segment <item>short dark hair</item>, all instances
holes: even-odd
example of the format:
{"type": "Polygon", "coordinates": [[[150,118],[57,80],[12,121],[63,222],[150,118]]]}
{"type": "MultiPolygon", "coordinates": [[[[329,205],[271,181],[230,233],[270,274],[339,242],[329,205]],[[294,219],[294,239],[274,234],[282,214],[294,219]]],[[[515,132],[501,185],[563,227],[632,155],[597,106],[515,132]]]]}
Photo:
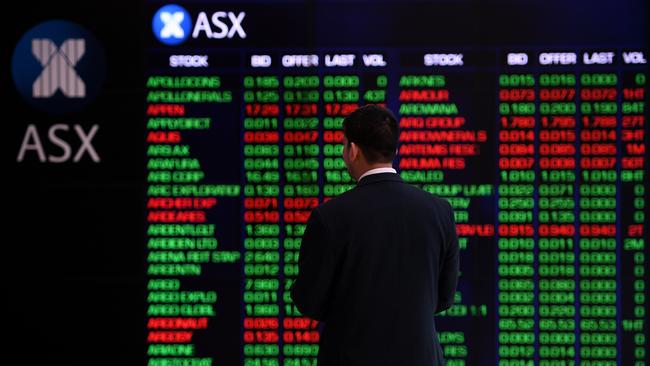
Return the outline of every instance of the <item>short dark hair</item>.
{"type": "Polygon", "coordinates": [[[385,163],[392,162],[397,148],[399,133],[397,121],[392,112],[387,108],[377,105],[366,105],[357,109],[346,117],[343,122],[344,133],[347,138],[349,143],[353,142],[359,146],[367,160],[371,164],[379,162],[385,163]]]}

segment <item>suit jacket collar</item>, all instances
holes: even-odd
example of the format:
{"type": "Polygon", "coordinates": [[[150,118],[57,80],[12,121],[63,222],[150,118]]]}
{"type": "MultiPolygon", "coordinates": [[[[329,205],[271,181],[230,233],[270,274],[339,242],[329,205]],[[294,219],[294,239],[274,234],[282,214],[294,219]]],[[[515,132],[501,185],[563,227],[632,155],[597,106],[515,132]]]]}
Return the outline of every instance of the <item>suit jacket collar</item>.
{"type": "Polygon", "coordinates": [[[379,182],[386,181],[403,182],[403,181],[399,174],[393,173],[379,173],[377,174],[372,174],[365,177],[358,182],[357,181],[357,186],[362,186],[379,182]]]}

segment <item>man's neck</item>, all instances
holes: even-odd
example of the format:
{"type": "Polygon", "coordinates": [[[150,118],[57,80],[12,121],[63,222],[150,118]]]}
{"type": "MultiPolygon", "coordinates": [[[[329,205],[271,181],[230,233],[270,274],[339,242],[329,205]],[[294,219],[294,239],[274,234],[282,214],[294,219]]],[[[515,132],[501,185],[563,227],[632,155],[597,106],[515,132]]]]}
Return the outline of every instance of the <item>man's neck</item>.
{"type": "Polygon", "coordinates": [[[359,181],[366,176],[371,174],[374,173],[373,170],[378,169],[386,170],[390,170],[390,172],[395,172],[394,168],[393,168],[391,163],[385,163],[383,164],[374,164],[369,166],[363,171],[357,180],[358,181],[359,181]]]}
{"type": "Polygon", "coordinates": [[[367,165],[363,170],[362,174],[368,171],[373,169],[384,168],[393,168],[392,163],[376,163],[378,164],[367,165]]]}

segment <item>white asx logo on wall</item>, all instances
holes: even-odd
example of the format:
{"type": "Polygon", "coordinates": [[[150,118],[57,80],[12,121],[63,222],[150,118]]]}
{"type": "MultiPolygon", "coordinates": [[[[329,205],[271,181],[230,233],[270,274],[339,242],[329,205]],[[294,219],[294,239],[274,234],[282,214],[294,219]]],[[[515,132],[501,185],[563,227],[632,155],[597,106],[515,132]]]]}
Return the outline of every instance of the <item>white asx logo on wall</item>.
{"type": "MultiPolygon", "coordinates": [[[[97,96],[101,89],[105,73],[105,59],[102,47],[86,29],[74,23],[61,20],[54,20],[41,23],[27,31],[17,44],[12,59],[12,74],[17,90],[24,100],[32,106],[49,114],[72,116],[76,112],[80,110],[97,96]]],[[[57,116],[57,122],[48,126],[44,123],[30,123],[25,129],[16,158],[16,162],[59,163],[77,163],[87,161],[99,163],[101,159],[92,142],[99,129],[99,124],[88,125],[81,123],[70,124],[60,122],[57,116]]]]}

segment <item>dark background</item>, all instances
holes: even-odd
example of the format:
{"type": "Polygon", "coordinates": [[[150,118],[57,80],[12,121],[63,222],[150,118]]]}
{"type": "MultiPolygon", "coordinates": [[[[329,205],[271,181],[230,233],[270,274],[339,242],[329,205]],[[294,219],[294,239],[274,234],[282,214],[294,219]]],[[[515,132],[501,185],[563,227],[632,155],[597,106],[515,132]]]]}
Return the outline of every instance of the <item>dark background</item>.
{"type": "MultiPolygon", "coordinates": [[[[2,24],[3,42],[1,64],[4,141],[2,145],[5,191],[4,237],[2,241],[2,299],[6,353],[15,355],[25,364],[59,361],[67,364],[132,365],[145,363],[145,296],[143,228],[144,212],[144,140],[142,74],[142,6],[135,2],[119,1],[96,2],[74,1],[40,2],[15,2],[10,19],[2,24]],[[17,93],[11,75],[11,56],[17,42],[26,31],[45,20],[60,19],[74,22],[88,29],[105,48],[107,67],[103,91],[80,112],[51,115],[31,107],[17,93]],[[87,133],[94,123],[100,126],[92,142],[101,159],[101,163],[93,163],[86,154],[78,163],[40,163],[32,152],[21,164],[16,159],[27,125],[35,124],[45,147],[57,154],[61,152],[47,141],[47,128],[57,123],[80,124],[87,133]]],[[[66,135],[74,154],[81,143],[72,129],[66,135]]]]}
{"type": "MultiPolygon", "coordinates": [[[[161,7],[162,2],[143,3],[121,1],[13,1],[6,21],[1,23],[3,39],[0,73],[2,89],[3,131],[2,156],[4,196],[2,255],[2,312],[4,320],[6,354],[16,355],[25,365],[57,360],[70,365],[141,365],[145,363],[145,290],[144,199],[145,180],[144,80],[144,46],[157,43],[150,29],[152,10],[161,7]],[[34,109],[19,97],[11,78],[11,54],[21,36],[35,25],[50,19],[63,19],[77,23],[91,31],[104,47],[107,59],[107,72],[103,92],[80,112],[54,116],[34,109]],[[101,164],[92,163],[87,156],[79,163],[50,164],[28,159],[20,164],[15,161],[28,124],[36,124],[42,137],[54,123],[82,124],[87,131],[93,123],[101,126],[92,143],[102,159],[101,164]]],[[[587,46],[620,47],[643,44],[647,47],[647,6],[645,1],[436,1],[386,1],[331,1],[285,2],[281,5],[262,5],[266,19],[246,26],[248,34],[265,34],[265,38],[251,37],[230,46],[300,47],[409,46],[426,44],[443,47],[483,47],[506,46],[538,47],[587,46]],[[296,17],[292,7],[300,8],[301,18],[296,17]]],[[[237,2],[237,9],[254,9],[255,2],[237,2]]],[[[75,142],[75,134],[69,131],[70,140],[75,142]]],[[[212,3],[197,6],[215,7],[212,3]]],[[[177,2],[190,10],[192,6],[177,2]]]]}

